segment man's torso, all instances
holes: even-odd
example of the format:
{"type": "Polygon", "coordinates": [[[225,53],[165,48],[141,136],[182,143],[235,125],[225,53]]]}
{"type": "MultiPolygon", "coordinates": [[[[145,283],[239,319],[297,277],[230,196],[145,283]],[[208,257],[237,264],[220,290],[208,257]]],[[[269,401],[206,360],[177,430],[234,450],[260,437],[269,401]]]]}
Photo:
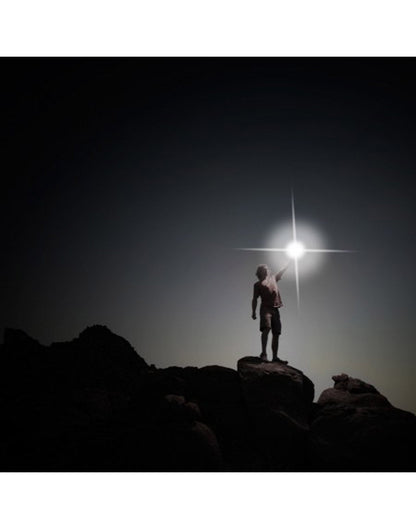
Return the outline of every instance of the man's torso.
{"type": "Polygon", "coordinates": [[[261,299],[261,307],[274,308],[278,308],[282,306],[282,302],[279,290],[275,279],[273,276],[267,278],[262,281],[258,281],[255,285],[255,290],[258,295],[261,299]]]}

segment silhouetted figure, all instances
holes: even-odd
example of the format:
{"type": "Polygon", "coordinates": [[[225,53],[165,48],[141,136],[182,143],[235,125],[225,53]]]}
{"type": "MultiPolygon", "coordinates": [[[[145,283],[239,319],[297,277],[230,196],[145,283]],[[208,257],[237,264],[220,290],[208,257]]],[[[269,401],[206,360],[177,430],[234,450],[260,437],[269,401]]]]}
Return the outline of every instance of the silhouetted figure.
{"type": "Polygon", "coordinates": [[[269,332],[272,331],[272,361],[286,363],[288,362],[278,358],[279,335],[281,334],[281,324],[279,308],[283,305],[277,283],[289,265],[288,263],[277,275],[271,274],[267,265],[259,265],[257,269],[256,274],[259,280],[254,285],[252,304],[252,318],[256,319],[257,298],[261,297],[260,316],[260,326],[262,351],[260,355],[261,360],[267,361],[267,354],[266,350],[269,332]]]}

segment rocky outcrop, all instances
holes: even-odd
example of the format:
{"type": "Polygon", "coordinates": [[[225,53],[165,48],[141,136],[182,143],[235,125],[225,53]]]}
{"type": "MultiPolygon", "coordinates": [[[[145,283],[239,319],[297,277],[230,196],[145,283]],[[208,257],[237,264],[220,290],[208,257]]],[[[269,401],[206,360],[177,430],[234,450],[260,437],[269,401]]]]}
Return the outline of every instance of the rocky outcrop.
{"type": "MultiPolygon", "coordinates": [[[[253,462],[255,458],[245,405],[241,391],[239,377],[235,370],[219,366],[207,366],[202,368],[188,367],[184,368],[178,367],[149,370],[146,376],[142,379],[132,400],[131,408],[135,410],[136,415],[147,421],[159,415],[161,407],[166,410],[166,398],[178,403],[186,403],[187,408],[196,406],[199,412],[198,421],[208,427],[215,435],[222,457],[216,459],[215,470],[254,470],[253,462]]],[[[205,467],[198,470],[206,470],[205,467]]]]}
{"type": "Polygon", "coordinates": [[[0,351],[0,419],[2,427],[0,442],[0,471],[292,471],[416,470],[413,448],[416,441],[416,416],[395,408],[373,386],[345,374],[334,376],[334,387],[324,391],[314,404],[314,385],[307,376],[293,366],[262,361],[257,357],[243,357],[238,362],[236,370],[220,366],[156,368],[147,364],[126,341],[103,326],[87,327],[75,340],[45,347],[21,331],[7,330],[0,351]]]}
{"type": "Polygon", "coordinates": [[[253,470],[252,465],[254,448],[252,440],[252,433],[249,426],[246,405],[242,394],[239,376],[235,370],[219,366],[207,366],[200,369],[196,369],[187,380],[187,386],[191,398],[198,402],[205,421],[216,433],[224,458],[224,468],[242,471],[253,470]]]}
{"type": "Polygon", "coordinates": [[[301,371],[285,364],[272,362],[263,362],[257,357],[244,357],[238,361],[238,369],[242,390],[247,407],[250,422],[255,432],[255,440],[258,450],[262,457],[264,469],[275,470],[296,470],[305,468],[307,464],[309,424],[309,417],[314,396],[314,384],[301,371]]]}
{"type": "Polygon", "coordinates": [[[115,429],[113,425],[125,415],[137,384],[147,365],[124,338],[117,336],[105,327],[97,325],[86,329],[72,342],[54,343],[47,348],[18,330],[6,329],[0,357],[0,417],[3,435],[0,440],[0,470],[83,470],[108,465],[103,455],[99,465],[93,466],[95,454],[90,460],[84,451],[96,436],[100,440],[101,447],[107,438],[110,444],[115,429]]]}
{"type": "Polygon", "coordinates": [[[416,418],[413,414],[396,408],[372,386],[358,379],[343,374],[334,377],[334,388],[327,389],[319,397],[311,422],[311,469],[327,471],[416,471],[416,462],[414,448],[416,444],[416,418]]]}

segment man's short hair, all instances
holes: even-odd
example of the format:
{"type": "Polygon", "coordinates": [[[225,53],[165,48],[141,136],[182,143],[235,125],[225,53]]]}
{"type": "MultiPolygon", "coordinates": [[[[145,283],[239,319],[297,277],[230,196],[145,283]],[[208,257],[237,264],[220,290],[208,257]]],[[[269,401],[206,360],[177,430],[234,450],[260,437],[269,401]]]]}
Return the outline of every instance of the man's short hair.
{"type": "Polygon", "coordinates": [[[259,265],[256,271],[256,276],[259,278],[263,276],[268,274],[269,270],[268,266],[264,264],[260,264],[262,265],[259,265]]]}

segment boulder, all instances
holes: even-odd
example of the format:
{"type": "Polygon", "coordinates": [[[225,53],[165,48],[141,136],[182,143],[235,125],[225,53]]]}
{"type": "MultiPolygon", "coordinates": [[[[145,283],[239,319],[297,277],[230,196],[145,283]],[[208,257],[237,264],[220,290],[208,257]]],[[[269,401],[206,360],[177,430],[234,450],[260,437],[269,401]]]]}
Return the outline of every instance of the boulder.
{"type": "Polygon", "coordinates": [[[324,390],[318,399],[311,422],[310,457],[311,469],[321,471],[397,471],[416,470],[414,447],[416,443],[416,418],[413,414],[394,407],[388,401],[374,386],[355,378],[342,374],[333,377],[335,387],[324,390]]]}
{"type": "Polygon", "coordinates": [[[218,471],[223,470],[223,460],[221,450],[215,432],[205,423],[197,402],[188,401],[183,395],[167,394],[160,401],[156,400],[148,404],[152,407],[152,414],[137,416],[135,424],[131,422],[131,427],[123,440],[123,457],[119,470],[152,471],[218,471]]]}
{"type": "Polygon", "coordinates": [[[253,463],[253,446],[250,429],[248,423],[245,402],[242,396],[239,377],[236,370],[219,366],[207,366],[202,368],[188,367],[184,368],[175,366],[170,368],[149,370],[142,378],[131,403],[131,408],[135,410],[137,420],[143,423],[158,415],[163,415],[164,420],[168,420],[167,409],[168,401],[170,406],[170,413],[176,409],[176,414],[185,413],[188,406],[196,406],[200,414],[200,422],[205,424],[215,435],[222,455],[223,469],[234,470],[254,470],[253,463]],[[183,404],[183,409],[178,405],[183,404]],[[179,401],[184,398],[184,402],[179,401]]]}
{"type": "Polygon", "coordinates": [[[188,379],[188,386],[190,395],[199,405],[206,424],[215,431],[223,456],[226,469],[237,471],[246,471],[253,470],[254,448],[251,430],[249,426],[246,404],[242,394],[239,375],[236,370],[216,365],[204,367],[194,371],[188,379]]]}
{"type": "Polygon", "coordinates": [[[346,374],[342,373],[341,375],[335,375],[331,378],[334,380],[334,389],[341,390],[347,392],[351,394],[363,394],[361,393],[370,394],[368,393],[376,394],[380,394],[377,389],[373,386],[359,379],[350,377],[346,374]]]}
{"type": "Polygon", "coordinates": [[[183,396],[179,395],[173,395],[172,394],[164,396],[164,409],[166,413],[166,417],[168,421],[174,418],[178,421],[187,421],[191,422],[201,420],[201,413],[199,407],[195,402],[191,402],[187,401],[183,396]]]}
{"type": "Polygon", "coordinates": [[[272,362],[263,362],[257,357],[244,357],[239,360],[237,366],[241,385],[249,417],[249,422],[255,434],[254,438],[258,449],[262,456],[264,469],[273,470],[296,470],[304,467],[307,454],[309,426],[309,417],[314,396],[314,384],[300,370],[284,364],[272,362]]]}

